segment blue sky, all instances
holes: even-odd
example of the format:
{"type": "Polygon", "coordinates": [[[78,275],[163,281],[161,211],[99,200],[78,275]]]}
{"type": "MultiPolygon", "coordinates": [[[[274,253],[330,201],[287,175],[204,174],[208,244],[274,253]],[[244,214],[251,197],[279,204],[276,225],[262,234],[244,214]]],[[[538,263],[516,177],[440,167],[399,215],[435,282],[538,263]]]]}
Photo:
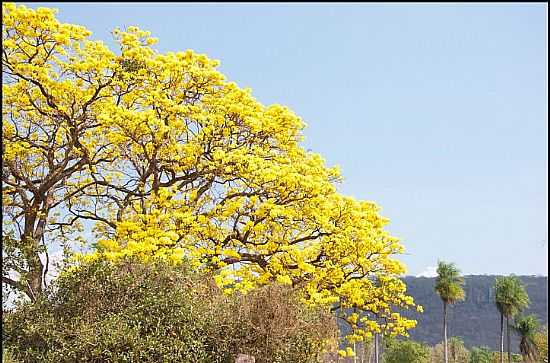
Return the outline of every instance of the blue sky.
{"type": "Polygon", "coordinates": [[[179,4],[35,3],[26,5],[56,7],[61,21],[84,25],[94,33],[91,37],[112,44],[110,32],[114,27],[139,26],[160,39],[156,49],[163,52],[191,49],[221,61],[220,69],[228,78],[243,87],[252,87],[254,96],[264,104],[279,103],[288,106],[307,122],[305,147],[321,154],[329,165],[339,165],[345,179],[339,190],[357,198],[375,201],[382,207],[382,214],[392,220],[387,229],[402,239],[408,254],[401,257],[413,275],[433,270],[439,259],[456,262],[465,274],[547,274],[548,208],[547,200],[548,178],[548,93],[547,4],[440,5],[368,4],[179,4]]]}

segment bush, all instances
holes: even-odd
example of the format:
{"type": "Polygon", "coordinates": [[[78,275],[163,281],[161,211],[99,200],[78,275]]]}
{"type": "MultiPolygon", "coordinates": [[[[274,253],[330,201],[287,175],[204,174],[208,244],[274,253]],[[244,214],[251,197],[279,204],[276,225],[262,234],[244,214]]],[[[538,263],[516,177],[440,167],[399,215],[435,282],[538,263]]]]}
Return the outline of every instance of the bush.
{"type": "Polygon", "coordinates": [[[493,353],[489,347],[483,346],[481,347],[473,347],[470,352],[470,358],[469,363],[491,363],[492,361],[493,353]]]}
{"type": "MultiPolygon", "coordinates": [[[[522,358],[521,354],[515,354],[513,353],[511,357],[512,358],[512,362],[524,362],[523,357],[522,358]]],[[[499,363],[501,362],[500,357],[500,353],[495,351],[494,353],[493,351],[492,362],[493,363],[499,363]]],[[[504,352],[504,361],[508,363],[508,359],[507,352],[504,352]]]]}
{"type": "MultiPolygon", "coordinates": [[[[470,359],[470,353],[467,348],[466,348],[462,339],[458,337],[452,337],[448,339],[448,354],[449,362],[458,363],[469,363],[470,359]]],[[[432,354],[431,363],[439,363],[444,361],[444,343],[442,342],[435,346],[432,350],[432,354]]]]}
{"type": "Polygon", "coordinates": [[[538,330],[533,339],[535,345],[537,349],[539,357],[540,357],[540,361],[543,362],[547,363],[548,361],[548,326],[544,326],[538,330]]]}
{"type": "Polygon", "coordinates": [[[383,363],[429,363],[430,353],[429,347],[421,343],[410,340],[401,340],[386,338],[385,341],[385,350],[383,356],[383,363]]]}
{"type": "Polygon", "coordinates": [[[2,363],[18,363],[13,357],[13,355],[9,349],[4,349],[3,347],[2,352],[2,363]]]}
{"type": "Polygon", "coordinates": [[[158,263],[148,265],[128,261],[118,264],[96,261],[58,279],[53,288],[33,304],[25,303],[3,317],[3,342],[20,362],[156,362],[232,362],[238,353],[253,354],[258,362],[316,362],[327,340],[337,335],[335,323],[328,313],[303,307],[298,302],[296,294],[291,289],[275,285],[259,289],[245,296],[237,295],[230,297],[223,295],[210,278],[194,275],[184,268],[158,263]]]}

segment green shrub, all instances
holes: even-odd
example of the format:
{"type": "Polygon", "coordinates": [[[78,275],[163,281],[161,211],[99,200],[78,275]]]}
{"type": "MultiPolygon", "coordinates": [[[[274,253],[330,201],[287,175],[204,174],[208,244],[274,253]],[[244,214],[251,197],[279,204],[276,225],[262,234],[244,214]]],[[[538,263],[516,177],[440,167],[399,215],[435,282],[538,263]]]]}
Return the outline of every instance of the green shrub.
{"type": "Polygon", "coordinates": [[[412,340],[401,340],[386,338],[385,340],[385,350],[383,356],[383,363],[428,363],[430,358],[430,348],[423,344],[412,340]]]}
{"type": "MultiPolygon", "coordinates": [[[[501,362],[500,357],[500,353],[495,351],[495,352],[492,353],[492,363],[499,363],[501,362]]],[[[522,356],[520,355],[522,354],[517,354],[513,353],[511,357],[512,358],[512,362],[522,362],[524,361],[522,356]]],[[[504,361],[508,363],[508,359],[507,352],[504,352],[504,361]]],[[[538,362],[537,362],[535,363],[540,363],[538,362]]]]}
{"type": "MultiPolygon", "coordinates": [[[[458,363],[469,363],[470,359],[470,353],[467,348],[466,348],[462,339],[458,337],[450,337],[448,340],[448,354],[449,362],[458,363]]],[[[437,363],[444,362],[444,342],[441,342],[433,347],[431,355],[431,363],[437,363]]]]}
{"type": "Polygon", "coordinates": [[[194,275],[184,268],[159,263],[146,265],[127,261],[119,264],[96,262],[58,279],[53,288],[33,304],[22,304],[13,312],[5,313],[3,319],[3,344],[11,350],[13,357],[22,362],[171,362],[232,362],[238,353],[253,354],[258,362],[316,362],[325,342],[336,334],[335,323],[328,313],[309,309],[300,305],[294,292],[288,288],[275,285],[259,289],[245,296],[239,295],[228,297],[222,294],[209,277],[194,275]]]}
{"type": "Polygon", "coordinates": [[[541,362],[548,362],[548,326],[543,326],[538,330],[533,339],[535,345],[537,349],[539,357],[541,362]]]}
{"type": "Polygon", "coordinates": [[[2,352],[2,363],[18,363],[18,361],[13,358],[13,355],[9,349],[4,349],[3,347],[2,352]]]}
{"type": "Polygon", "coordinates": [[[472,347],[471,351],[470,352],[470,356],[469,363],[491,363],[492,361],[493,353],[489,347],[483,346],[481,347],[472,347]]]}

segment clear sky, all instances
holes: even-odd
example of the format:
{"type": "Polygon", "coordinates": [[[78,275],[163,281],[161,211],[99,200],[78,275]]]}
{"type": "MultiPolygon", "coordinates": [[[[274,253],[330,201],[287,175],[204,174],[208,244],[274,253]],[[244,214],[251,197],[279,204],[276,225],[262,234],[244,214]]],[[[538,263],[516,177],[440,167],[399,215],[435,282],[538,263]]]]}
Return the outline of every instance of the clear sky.
{"type": "Polygon", "coordinates": [[[288,106],[307,122],[305,147],[321,154],[329,165],[339,165],[345,179],[339,190],[357,198],[375,201],[382,207],[382,214],[392,220],[387,229],[402,240],[409,254],[402,257],[411,276],[432,271],[438,259],[456,262],[465,274],[547,274],[548,212],[548,91],[547,4],[440,5],[368,4],[260,4],[89,3],[33,3],[30,7],[45,6],[59,8],[58,18],[65,22],[84,25],[94,33],[91,37],[112,44],[110,32],[114,27],[139,26],[160,39],[156,49],[163,52],[191,49],[221,61],[220,71],[242,87],[250,87],[258,100],[265,104],[278,103],[288,106]]]}

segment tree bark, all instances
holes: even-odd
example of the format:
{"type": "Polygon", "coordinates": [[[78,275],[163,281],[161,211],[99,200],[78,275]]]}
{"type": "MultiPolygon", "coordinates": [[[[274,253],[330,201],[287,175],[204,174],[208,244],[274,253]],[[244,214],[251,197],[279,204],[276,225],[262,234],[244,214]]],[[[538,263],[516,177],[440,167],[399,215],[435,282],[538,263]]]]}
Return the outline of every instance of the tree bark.
{"type": "Polygon", "coordinates": [[[378,333],[375,333],[374,338],[375,357],[375,363],[379,363],[379,354],[378,337],[378,333]]]}
{"type": "Polygon", "coordinates": [[[444,343],[444,363],[448,363],[448,350],[447,331],[447,305],[444,301],[443,304],[443,308],[444,312],[443,323],[444,343]]]}
{"type": "Polygon", "coordinates": [[[504,316],[501,312],[500,336],[500,363],[504,363],[504,316]]]}
{"type": "Polygon", "coordinates": [[[506,319],[507,337],[507,343],[508,359],[508,363],[512,363],[511,342],[510,331],[509,318],[507,315],[506,319]]]}
{"type": "Polygon", "coordinates": [[[30,298],[32,302],[35,302],[38,295],[42,293],[43,289],[43,278],[44,266],[39,256],[39,252],[40,248],[38,240],[33,236],[32,237],[27,235],[28,236],[23,236],[24,243],[28,245],[29,251],[25,254],[25,258],[28,265],[28,269],[26,278],[22,278],[20,282],[25,288],[24,293],[30,298]]]}
{"type": "Polygon", "coordinates": [[[379,358],[380,360],[383,359],[385,350],[384,347],[384,335],[382,334],[383,335],[379,335],[379,358]]]}
{"type": "MultiPolygon", "coordinates": [[[[29,286],[29,293],[28,295],[32,302],[35,302],[38,295],[42,293],[43,289],[43,272],[42,263],[34,265],[29,271],[27,282],[29,286]]],[[[40,259],[37,255],[34,259],[40,259]]]]}

